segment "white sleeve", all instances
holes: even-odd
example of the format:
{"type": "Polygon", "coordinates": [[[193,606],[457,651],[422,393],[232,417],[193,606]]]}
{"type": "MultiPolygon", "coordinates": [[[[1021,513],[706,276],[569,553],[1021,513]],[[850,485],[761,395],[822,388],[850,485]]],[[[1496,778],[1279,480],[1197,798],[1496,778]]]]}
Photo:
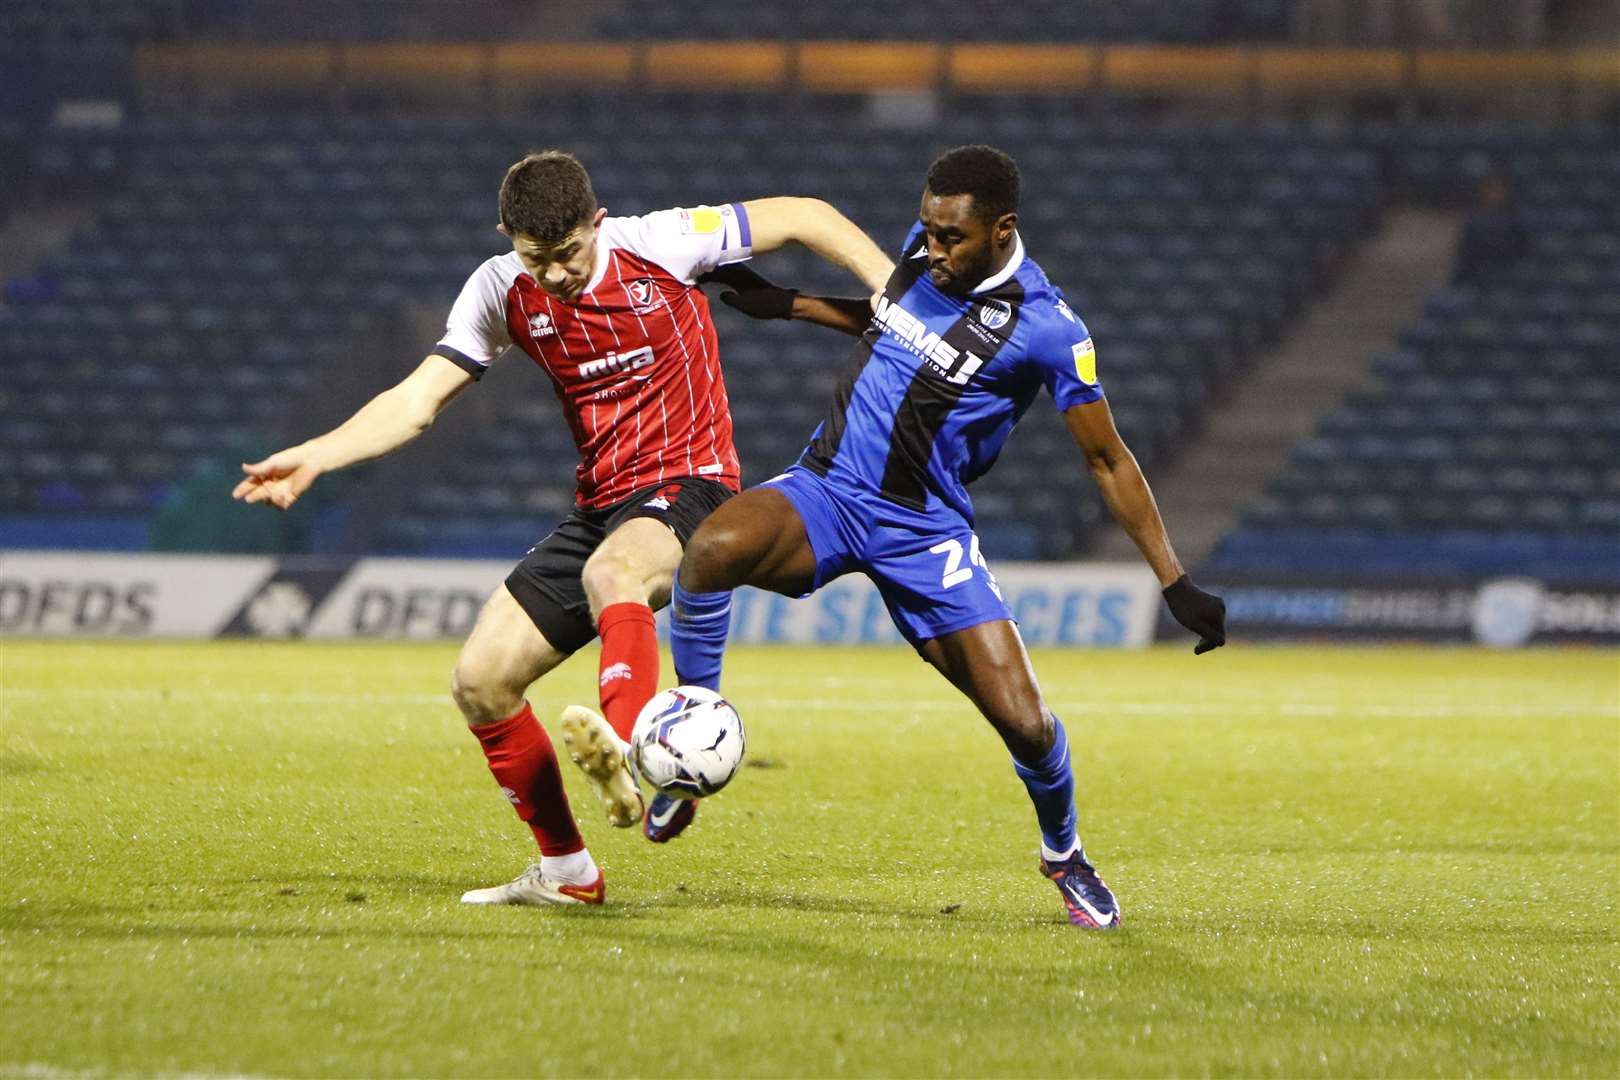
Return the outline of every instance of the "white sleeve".
{"type": "Polygon", "coordinates": [[[679,280],[691,284],[701,275],[719,266],[747,260],[751,257],[751,234],[746,210],[739,202],[717,206],[701,206],[657,211],[634,220],[630,247],[637,253],[661,266],[679,280]]]}
{"type": "Polygon", "coordinates": [[[485,262],[471,275],[451,308],[445,333],[432,352],[449,360],[466,370],[477,379],[502,352],[512,344],[505,320],[506,283],[501,270],[501,256],[485,262]]]}

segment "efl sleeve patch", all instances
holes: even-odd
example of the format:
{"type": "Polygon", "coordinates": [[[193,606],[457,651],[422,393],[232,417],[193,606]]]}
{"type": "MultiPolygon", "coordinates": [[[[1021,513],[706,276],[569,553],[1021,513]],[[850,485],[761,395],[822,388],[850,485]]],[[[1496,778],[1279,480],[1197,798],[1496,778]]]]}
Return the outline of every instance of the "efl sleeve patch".
{"type": "Polygon", "coordinates": [[[659,210],[639,219],[630,246],[638,254],[660,265],[678,280],[691,286],[700,275],[722,265],[751,258],[746,210],[735,204],[721,204],[659,210]]]}
{"type": "Polygon", "coordinates": [[[720,211],[712,207],[705,206],[688,209],[682,209],[678,211],[681,233],[686,234],[713,234],[721,229],[723,221],[720,211]]]}
{"type": "Polygon", "coordinates": [[[1096,353],[1093,341],[1089,336],[1083,341],[1072,345],[1072,353],[1076,374],[1081,381],[1089,386],[1097,384],[1096,361],[1096,353]]]}

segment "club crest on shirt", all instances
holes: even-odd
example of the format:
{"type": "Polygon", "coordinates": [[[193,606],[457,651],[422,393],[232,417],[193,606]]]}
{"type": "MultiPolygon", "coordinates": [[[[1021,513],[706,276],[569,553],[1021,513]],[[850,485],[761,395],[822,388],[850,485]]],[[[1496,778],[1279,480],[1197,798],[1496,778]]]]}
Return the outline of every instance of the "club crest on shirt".
{"type": "Polygon", "coordinates": [[[652,278],[640,278],[627,283],[627,292],[630,298],[632,310],[640,315],[656,309],[664,300],[652,278]]]}
{"type": "Polygon", "coordinates": [[[983,301],[979,306],[978,313],[979,321],[986,327],[993,330],[999,329],[1007,324],[1011,317],[1012,310],[1010,304],[1000,300],[991,299],[983,301]]]}
{"type": "Polygon", "coordinates": [[[556,334],[556,329],[550,316],[544,313],[539,313],[529,317],[528,322],[531,337],[538,338],[556,334]]]}

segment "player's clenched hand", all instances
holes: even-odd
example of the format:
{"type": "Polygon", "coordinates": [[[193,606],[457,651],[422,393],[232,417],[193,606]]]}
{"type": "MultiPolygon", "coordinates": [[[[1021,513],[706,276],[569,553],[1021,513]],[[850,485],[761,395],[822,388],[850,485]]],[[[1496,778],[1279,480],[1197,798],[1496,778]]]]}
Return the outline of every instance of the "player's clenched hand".
{"type": "Polygon", "coordinates": [[[249,503],[268,502],[281,509],[288,509],[311,486],[321,473],[321,467],[305,459],[305,455],[296,449],[282,451],[256,463],[242,463],[245,478],[233,489],[232,498],[249,503]]]}
{"type": "Polygon", "coordinates": [[[699,277],[699,284],[720,284],[723,288],[719,298],[726,304],[755,319],[791,319],[796,290],[778,286],[743,264],[732,264],[717,268],[699,277]]]}
{"type": "Polygon", "coordinates": [[[1225,603],[1221,598],[1200,589],[1191,582],[1188,575],[1184,574],[1163,590],[1163,594],[1172,615],[1183,626],[1199,636],[1200,640],[1194,649],[1195,656],[1225,645],[1225,603]]]}

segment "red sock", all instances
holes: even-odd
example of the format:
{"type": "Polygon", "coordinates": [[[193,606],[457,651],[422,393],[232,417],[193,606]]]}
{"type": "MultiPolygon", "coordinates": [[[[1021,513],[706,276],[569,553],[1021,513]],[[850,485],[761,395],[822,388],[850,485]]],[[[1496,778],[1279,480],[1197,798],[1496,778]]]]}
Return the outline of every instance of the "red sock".
{"type": "Polygon", "coordinates": [[[512,803],[519,817],[529,825],[544,856],[565,855],[580,851],[585,847],[570,809],[552,743],[526,701],[520,710],[509,718],[490,725],[470,728],[481,744],[490,769],[505,796],[512,803]]]}
{"type": "Polygon", "coordinates": [[[603,715],[622,739],[628,740],[640,709],[657,693],[659,658],[654,614],[648,605],[635,603],[618,603],[603,608],[598,627],[602,643],[599,672],[600,700],[603,715]]]}

